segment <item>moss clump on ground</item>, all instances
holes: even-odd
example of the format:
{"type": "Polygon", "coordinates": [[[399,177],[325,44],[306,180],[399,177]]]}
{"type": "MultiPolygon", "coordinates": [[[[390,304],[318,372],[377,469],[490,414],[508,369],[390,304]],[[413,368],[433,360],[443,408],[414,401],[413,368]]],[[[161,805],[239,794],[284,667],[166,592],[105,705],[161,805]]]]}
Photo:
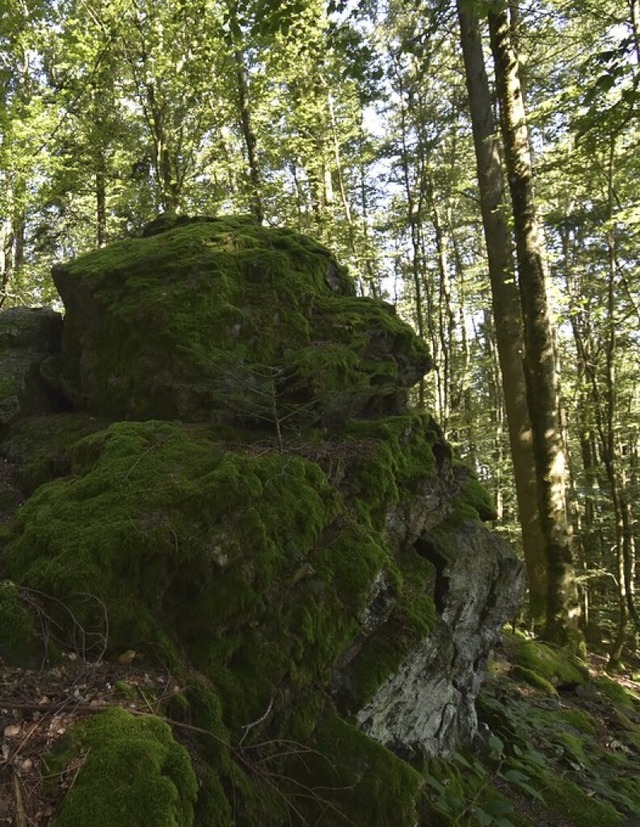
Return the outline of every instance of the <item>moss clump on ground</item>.
{"type": "Polygon", "coordinates": [[[534,673],[539,677],[549,682],[555,686],[562,685],[578,685],[586,682],[588,671],[583,663],[569,654],[548,644],[537,641],[523,641],[515,637],[505,641],[512,652],[513,660],[517,665],[534,673]]]}
{"type": "Polygon", "coordinates": [[[510,674],[514,680],[524,682],[535,688],[539,689],[550,695],[557,695],[557,691],[552,683],[532,670],[518,665],[511,667],[510,674]]]}
{"type": "Polygon", "coordinates": [[[640,694],[635,694],[630,692],[623,686],[603,674],[595,680],[594,683],[598,690],[611,700],[618,703],[629,706],[640,701],[640,694]]]}
{"type": "Polygon", "coordinates": [[[53,773],[63,771],[73,759],[73,767],[79,771],[64,799],[61,809],[55,820],[56,827],[113,827],[126,824],[132,827],[189,827],[194,824],[194,804],[197,793],[197,783],[187,751],[175,741],[168,725],[154,716],[136,717],[118,708],[112,708],[99,714],[71,731],[62,754],[53,755],[49,758],[53,773]]]}
{"type": "Polygon", "coordinates": [[[584,733],[590,736],[595,736],[597,733],[597,726],[595,721],[589,713],[580,709],[572,708],[570,709],[559,709],[557,713],[558,717],[579,732],[584,733]]]}
{"type": "Polygon", "coordinates": [[[550,811],[563,818],[570,818],[576,827],[601,827],[605,825],[609,827],[615,827],[624,823],[624,816],[610,804],[599,800],[574,782],[566,779],[558,780],[547,773],[546,778],[545,800],[550,811]]]}

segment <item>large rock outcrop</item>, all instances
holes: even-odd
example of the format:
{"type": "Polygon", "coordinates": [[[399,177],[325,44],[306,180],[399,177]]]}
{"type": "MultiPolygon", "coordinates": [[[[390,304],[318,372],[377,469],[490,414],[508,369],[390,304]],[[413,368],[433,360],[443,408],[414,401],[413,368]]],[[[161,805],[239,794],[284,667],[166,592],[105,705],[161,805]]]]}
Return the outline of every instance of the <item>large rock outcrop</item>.
{"type": "MultiPolygon", "coordinates": [[[[348,277],[327,251],[302,236],[231,219],[186,222],[160,233],[114,245],[59,268],[53,274],[66,308],[61,350],[40,359],[42,380],[64,400],[58,413],[19,417],[0,432],[2,452],[20,473],[27,500],[2,532],[0,609],[25,636],[30,620],[18,590],[33,590],[57,630],[58,647],[75,646],[82,658],[108,658],[130,649],[184,677],[183,705],[170,708],[213,739],[199,744],[197,799],[161,824],[316,824],[417,825],[424,783],[412,759],[446,753],[473,736],[476,723],[474,704],[488,652],[501,625],[518,607],[523,568],[503,542],[482,525],[492,507],[469,471],[457,465],[431,417],[408,407],[410,388],[430,366],[428,354],[412,332],[383,302],[356,297],[348,277]]],[[[59,818],[68,825],[85,806],[81,772],[59,818]]]]}

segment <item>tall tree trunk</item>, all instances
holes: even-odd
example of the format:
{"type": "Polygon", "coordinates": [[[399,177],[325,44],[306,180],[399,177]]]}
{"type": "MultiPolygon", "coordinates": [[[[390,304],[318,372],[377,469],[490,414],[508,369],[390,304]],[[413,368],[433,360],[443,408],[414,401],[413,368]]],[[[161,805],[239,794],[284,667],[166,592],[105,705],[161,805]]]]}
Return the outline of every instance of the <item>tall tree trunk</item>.
{"type": "Polygon", "coordinates": [[[13,268],[14,246],[12,224],[8,218],[5,218],[0,221],[0,309],[7,297],[7,288],[12,277],[13,273],[13,268]]]}
{"type": "MultiPolygon", "coordinates": [[[[424,302],[425,285],[423,285],[423,275],[424,271],[422,251],[423,247],[422,238],[421,215],[423,207],[422,201],[423,197],[422,188],[418,187],[417,200],[414,191],[414,184],[411,178],[411,172],[414,163],[413,154],[408,145],[408,134],[409,130],[407,109],[404,98],[405,91],[402,85],[402,72],[398,66],[398,79],[400,83],[400,119],[402,152],[401,153],[402,177],[405,193],[407,212],[407,220],[410,228],[412,255],[410,268],[411,278],[414,294],[416,330],[421,340],[427,341],[427,328],[423,306],[424,302]]],[[[425,397],[426,385],[424,377],[421,377],[418,387],[418,406],[422,409],[425,405],[425,397]]],[[[431,319],[429,307],[427,317],[431,319]]],[[[436,356],[432,347],[432,356],[436,356]]],[[[393,60],[395,55],[391,54],[393,60]]]]}
{"type": "Polygon", "coordinates": [[[523,335],[519,293],[516,281],[511,237],[505,210],[505,186],[494,119],[491,94],[485,66],[478,20],[462,0],[458,0],[458,11],[475,150],[480,197],[492,296],[492,304],[514,476],[524,552],[529,582],[530,613],[534,622],[541,622],[544,618],[546,603],[546,568],[544,548],[538,513],[535,467],[523,364],[523,335]]]}
{"type": "Polygon", "coordinates": [[[606,234],[609,256],[608,265],[606,336],[604,344],[605,367],[604,376],[604,410],[601,431],[602,450],[608,481],[614,521],[618,595],[620,607],[619,624],[610,653],[609,667],[616,667],[620,665],[628,618],[632,620],[640,632],[639,620],[634,601],[635,550],[630,525],[630,510],[626,495],[620,459],[621,453],[617,438],[620,423],[618,412],[618,394],[616,380],[616,353],[618,346],[616,315],[617,298],[616,291],[616,275],[619,269],[617,258],[617,246],[613,223],[614,202],[613,177],[615,154],[615,137],[610,145],[608,171],[608,228],[606,234]]]}
{"type": "Polygon", "coordinates": [[[104,165],[104,157],[100,152],[97,162],[95,177],[96,218],[96,239],[98,247],[103,247],[106,243],[107,210],[106,209],[106,175],[104,165]]]}
{"type": "Polygon", "coordinates": [[[253,121],[250,100],[249,76],[244,53],[242,47],[242,34],[239,21],[238,6],[237,2],[229,4],[229,23],[230,27],[229,46],[234,60],[241,130],[247,155],[251,195],[251,210],[257,222],[262,224],[264,220],[264,213],[262,201],[262,180],[257,151],[257,139],[253,126],[253,121]]]}
{"type": "Polygon", "coordinates": [[[524,328],[526,390],[532,430],[540,525],[544,539],[547,580],[545,638],[557,644],[578,647],[582,642],[578,627],[579,603],[571,550],[565,498],[565,461],[560,422],[555,350],[548,308],[541,240],[535,209],[532,166],[523,98],[518,73],[518,59],[510,37],[509,12],[505,9],[489,12],[488,17],[500,111],[500,118],[511,197],[519,278],[519,288],[524,328]]]}

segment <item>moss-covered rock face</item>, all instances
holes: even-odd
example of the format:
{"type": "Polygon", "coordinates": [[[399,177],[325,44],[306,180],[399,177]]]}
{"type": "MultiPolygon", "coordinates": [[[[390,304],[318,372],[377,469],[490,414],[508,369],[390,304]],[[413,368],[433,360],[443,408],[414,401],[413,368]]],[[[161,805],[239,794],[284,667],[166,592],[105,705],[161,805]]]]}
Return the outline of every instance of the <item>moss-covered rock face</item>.
{"type": "Polygon", "coordinates": [[[25,598],[15,584],[9,581],[0,581],[0,628],[2,632],[0,636],[0,661],[12,665],[18,663],[36,667],[41,662],[41,644],[36,631],[36,627],[33,616],[27,609],[25,598]]]}
{"type": "Polygon", "coordinates": [[[0,313],[0,428],[22,415],[60,410],[63,402],[45,383],[40,374],[40,366],[44,359],[60,349],[62,330],[62,319],[60,314],[48,309],[13,308],[0,313]]]}
{"type": "Polygon", "coordinates": [[[515,610],[522,584],[522,566],[480,522],[493,512],[482,489],[466,470],[454,467],[450,450],[429,414],[406,409],[408,390],[430,364],[425,348],[382,302],[357,298],[345,273],[324,249],[289,231],[263,229],[245,220],[183,221],[165,231],[114,245],[58,269],[55,278],[66,306],[62,350],[45,361],[41,372],[72,401],[76,412],[16,418],[0,436],[0,448],[15,466],[27,500],[0,532],[1,620],[12,628],[11,662],[32,647],[34,623],[22,594],[33,593],[59,647],[73,649],[75,659],[115,658],[130,651],[144,663],[179,675],[185,689],[163,707],[188,730],[197,754],[198,790],[164,724],[113,709],[79,724],[61,763],[89,755],[59,811],[58,825],[90,823],[141,825],[374,825],[416,826],[424,779],[405,759],[448,752],[475,733],[475,700],[489,648],[503,622],[515,610]],[[131,781],[121,802],[112,800],[104,786],[122,773],[131,781]],[[149,765],[148,789],[139,769],[149,765]]]}
{"type": "Polygon", "coordinates": [[[79,409],[119,419],[172,418],[195,421],[255,423],[276,431],[324,420],[334,421],[369,413],[397,412],[406,401],[407,391],[429,368],[429,355],[407,326],[382,302],[355,298],[353,285],[325,248],[287,230],[266,230],[242,218],[183,223],[153,237],[126,240],[54,270],[54,279],[66,306],[63,356],[48,363],[47,375],[60,386],[79,409]]]}

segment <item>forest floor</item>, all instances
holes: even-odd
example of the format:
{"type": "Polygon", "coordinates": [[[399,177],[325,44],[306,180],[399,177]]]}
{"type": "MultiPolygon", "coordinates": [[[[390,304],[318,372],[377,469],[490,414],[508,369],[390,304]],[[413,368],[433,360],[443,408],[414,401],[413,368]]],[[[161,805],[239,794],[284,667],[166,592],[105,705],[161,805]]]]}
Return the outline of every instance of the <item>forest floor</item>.
{"type": "Polygon", "coordinates": [[[591,653],[588,658],[588,678],[580,683],[558,681],[551,691],[522,681],[515,670],[511,636],[505,636],[506,645],[497,651],[478,699],[479,717],[488,724],[501,743],[498,749],[483,759],[484,769],[511,806],[502,816],[496,814],[491,821],[478,819],[472,811],[454,824],[547,827],[640,827],[640,662],[635,651],[626,660],[625,667],[615,674],[606,671],[607,659],[604,654],[591,653]]]}
{"type": "MultiPolygon", "coordinates": [[[[497,827],[640,827],[640,661],[629,662],[627,670],[613,676],[605,673],[606,658],[595,654],[589,657],[589,679],[577,684],[559,684],[551,690],[531,686],[510,676],[514,665],[509,645],[497,651],[478,699],[481,736],[474,752],[455,755],[445,762],[429,762],[427,795],[434,806],[422,824],[497,827]]],[[[169,700],[185,689],[169,672],[150,668],[132,651],[114,662],[86,663],[72,657],[52,668],[39,670],[8,668],[0,669],[0,824],[21,827],[46,827],[54,822],[61,801],[82,769],[82,757],[67,767],[63,773],[53,776],[46,759],[65,743],[65,735],[72,727],[109,706],[118,705],[136,715],[163,714],[169,700]]],[[[196,727],[172,721],[175,737],[192,750],[196,727]]]]}

